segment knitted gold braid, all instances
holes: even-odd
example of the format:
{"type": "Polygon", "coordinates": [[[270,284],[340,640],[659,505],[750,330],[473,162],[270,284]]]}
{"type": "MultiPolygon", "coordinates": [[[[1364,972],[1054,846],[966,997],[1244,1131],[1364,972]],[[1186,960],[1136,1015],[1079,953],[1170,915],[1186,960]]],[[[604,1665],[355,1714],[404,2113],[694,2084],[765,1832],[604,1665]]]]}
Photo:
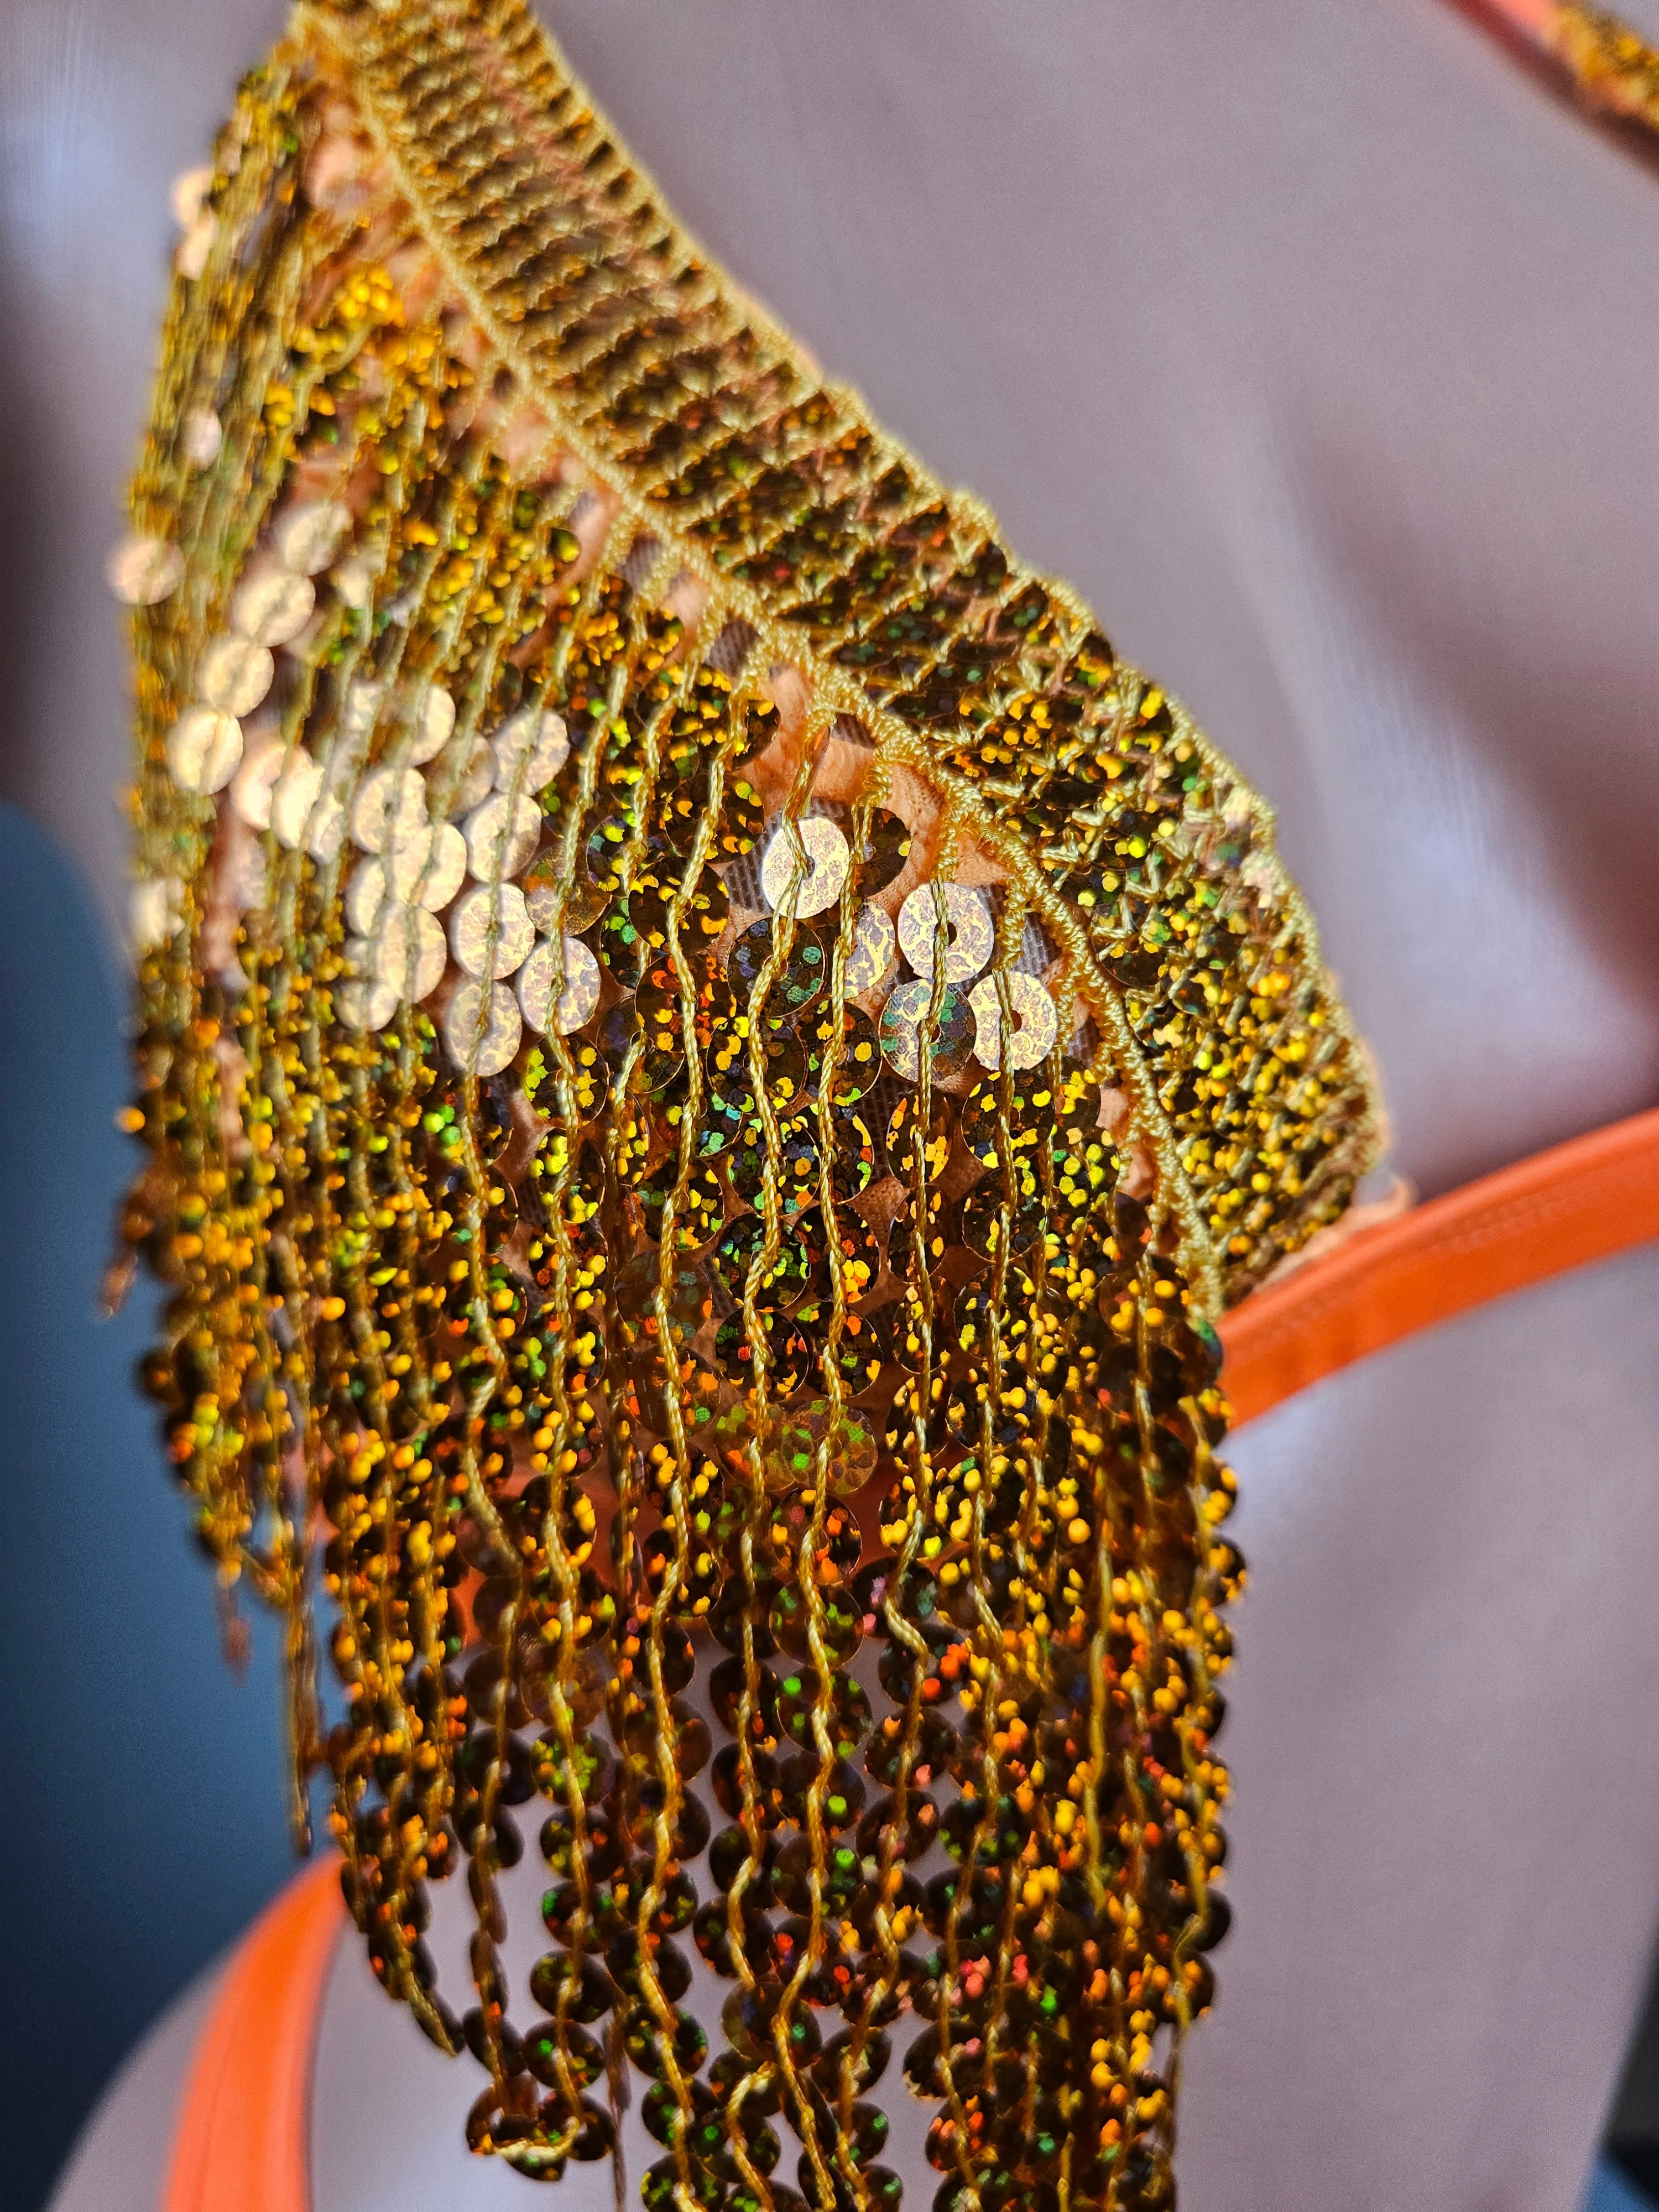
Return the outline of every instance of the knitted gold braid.
{"type": "Polygon", "coordinates": [[[884,2075],[927,2101],[939,2208],[1169,2207],[1181,2041],[1212,1994],[1226,1773],[1212,1750],[1241,1562],[1228,1543],[1217,1316],[1342,1208],[1376,1145],[1367,1072],[1260,802],[1168,696],[1119,659],[1073,593],[1020,566],[978,502],[944,490],[698,252],[518,0],[307,7],[243,90],[186,220],[118,589],[135,605],[140,1178],[125,1223],[171,1293],[149,1376],[199,1539],[228,1588],[244,1577],[286,1620],[296,1822],[325,1769],[346,1894],[377,1974],[436,2043],[483,2066],[468,2140],[539,2179],[613,2150],[630,2063],[643,2077],[647,2205],[698,2212],[895,2212],[884,2075]],[[503,1891],[529,1826],[547,1867],[543,1955],[513,1967],[503,1891]],[[471,1989],[443,1986],[422,1934],[435,1882],[471,1890],[471,1989]]]}

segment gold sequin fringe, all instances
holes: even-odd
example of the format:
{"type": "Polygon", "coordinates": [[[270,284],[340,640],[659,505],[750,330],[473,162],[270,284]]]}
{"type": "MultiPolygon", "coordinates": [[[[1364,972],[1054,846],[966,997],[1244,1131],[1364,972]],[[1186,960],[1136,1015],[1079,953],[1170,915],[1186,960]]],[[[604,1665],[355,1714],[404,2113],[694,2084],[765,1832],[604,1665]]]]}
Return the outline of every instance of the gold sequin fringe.
{"type": "Polygon", "coordinates": [[[204,1551],[287,1621],[296,1822],[324,1770],[348,1898],[376,1972],[436,2043],[483,2066],[468,2139],[535,2178],[612,2150],[630,2063],[660,2155],[641,2185],[662,2212],[892,2212],[884,2069],[928,2103],[940,2212],[1167,2208],[1181,2039],[1212,1996],[1226,1774],[1212,1751],[1240,1560],[1228,1543],[1217,1315],[1342,1208],[1376,1142],[1366,1070],[1258,800],[1170,697],[1119,659],[1073,593],[1019,565],[982,506],[938,486],[686,239],[519,0],[303,7],[191,181],[150,430],[111,578],[135,609],[140,1178],[125,1222],[170,1293],[148,1378],[204,1551]],[[529,1831],[547,1866],[544,1954],[515,1981],[501,1889],[529,1831]],[[471,1987],[441,1987],[423,1937],[432,1883],[471,1889],[471,1987]]]}

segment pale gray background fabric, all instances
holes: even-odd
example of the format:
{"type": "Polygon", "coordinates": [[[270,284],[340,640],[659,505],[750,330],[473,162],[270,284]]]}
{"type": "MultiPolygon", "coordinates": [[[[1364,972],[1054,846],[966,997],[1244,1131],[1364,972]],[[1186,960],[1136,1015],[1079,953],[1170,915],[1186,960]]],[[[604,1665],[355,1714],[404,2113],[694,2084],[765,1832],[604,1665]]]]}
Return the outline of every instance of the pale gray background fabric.
{"type": "MultiPolygon", "coordinates": [[[[568,53],[692,228],[945,476],[985,495],[1024,554],[1078,583],[1121,645],[1179,692],[1279,807],[1285,848],[1386,1075],[1403,1170],[1430,1192],[1652,1102],[1659,1073],[1659,179],[1551,101],[1443,0],[544,0],[568,53]]],[[[1241,1773],[1222,2008],[1192,2047],[1184,2204],[1204,2212],[1571,2212],[1659,1917],[1659,1729],[1652,1680],[1658,1262],[1647,1255],[1516,1301],[1328,1387],[1240,1442],[1255,1583],[1242,1611],[1230,1749],[1241,1773]]],[[[12,0],[0,26],[4,142],[6,465],[24,526],[4,538],[11,785],[72,849],[112,914],[118,903],[124,675],[98,573],[141,410],[167,241],[166,180],[200,155],[234,76],[276,25],[265,0],[12,0]]],[[[319,2212],[494,2203],[504,2181],[449,2148],[470,2083],[426,2057],[344,1960],[330,1998],[331,2069],[319,2099],[319,2212]],[[393,2134],[379,2161],[350,2139],[355,2099],[372,2097],[393,2134]]]]}

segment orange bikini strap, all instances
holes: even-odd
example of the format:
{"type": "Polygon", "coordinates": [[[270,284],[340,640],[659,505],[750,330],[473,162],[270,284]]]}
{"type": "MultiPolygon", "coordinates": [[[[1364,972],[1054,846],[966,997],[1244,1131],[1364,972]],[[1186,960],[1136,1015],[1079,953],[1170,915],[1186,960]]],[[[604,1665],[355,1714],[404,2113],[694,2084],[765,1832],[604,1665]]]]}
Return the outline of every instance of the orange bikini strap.
{"type": "Polygon", "coordinates": [[[1518,32],[1539,45],[1547,45],[1560,11],[1556,0],[1483,0],[1487,9],[1518,32]]]}
{"type": "Polygon", "coordinates": [[[1297,1391],[1395,1342],[1494,1299],[1659,1237],[1659,1110],[1653,1110],[1543,1152],[1358,1234],[1335,1254],[1249,1297],[1223,1324],[1224,1383],[1240,1424],[1254,1419],[1297,1391]]]}
{"type": "Polygon", "coordinates": [[[184,2090],[161,2212],[308,2212],[310,2203],[309,2101],[313,2052],[329,1961],[345,1915],[336,1861],[331,1856],[304,1871],[267,1909],[234,1953],[192,2058],[184,2090]]]}

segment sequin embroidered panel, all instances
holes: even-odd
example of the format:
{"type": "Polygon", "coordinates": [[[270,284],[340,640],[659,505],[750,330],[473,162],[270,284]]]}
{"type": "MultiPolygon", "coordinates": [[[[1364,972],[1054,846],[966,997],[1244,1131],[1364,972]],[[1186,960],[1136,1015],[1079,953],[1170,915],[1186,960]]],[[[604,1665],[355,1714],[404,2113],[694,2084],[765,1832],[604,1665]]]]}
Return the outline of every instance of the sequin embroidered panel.
{"type": "Polygon", "coordinates": [[[179,204],[184,228],[149,434],[111,580],[136,611],[141,1177],[125,1225],[171,1293],[148,1377],[205,1553],[286,1619],[297,1820],[322,1769],[349,1900],[376,1972],[435,2042],[483,2065],[468,2138],[538,2178],[611,2151],[629,2075],[660,2155],[642,2179],[650,2207],[895,2207],[887,2088],[925,2100],[941,2206],[1169,2205],[1180,2040],[1212,1996],[1226,1775],[1213,1752],[1235,1586],[1215,1318],[1343,1206],[1375,1144],[1366,1070],[1257,800],[1171,699],[1119,659],[1073,593],[1020,566],[981,505],[939,488],[683,235],[517,0],[302,9],[179,204]],[[544,1929],[525,1972],[510,1965],[502,1877],[530,1852],[545,1861],[544,1929]],[[471,1978],[447,1987],[424,1940],[434,1883],[471,1892],[471,1978]]]}

